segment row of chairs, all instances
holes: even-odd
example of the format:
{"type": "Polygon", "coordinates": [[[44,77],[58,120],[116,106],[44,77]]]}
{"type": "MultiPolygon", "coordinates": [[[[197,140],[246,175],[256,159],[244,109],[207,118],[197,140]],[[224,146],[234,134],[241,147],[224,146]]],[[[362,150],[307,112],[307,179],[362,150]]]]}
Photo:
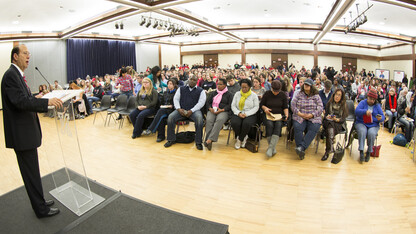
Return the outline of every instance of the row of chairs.
{"type": "Polygon", "coordinates": [[[102,99],[99,107],[93,108],[93,112],[95,112],[93,124],[95,124],[96,115],[99,113],[106,111],[107,113],[106,117],[104,121],[104,126],[108,126],[112,118],[115,122],[117,121],[115,117],[114,118],[114,114],[119,114],[119,128],[123,127],[125,117],[129,115],[136,107],[136,97],[132,96],[129,98],[127,98],[127,95],[120,95],[117,99],[115,106],[116,107],[111,108],[111,95],[104,95],[102,99]]]}

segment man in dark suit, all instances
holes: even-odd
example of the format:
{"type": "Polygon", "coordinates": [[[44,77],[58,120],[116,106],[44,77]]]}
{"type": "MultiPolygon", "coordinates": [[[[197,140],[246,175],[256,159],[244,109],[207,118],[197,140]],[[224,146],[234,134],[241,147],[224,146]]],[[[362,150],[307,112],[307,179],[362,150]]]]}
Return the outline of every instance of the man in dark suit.
{"type": "Polygon", "coordinates": [[[48,99],[42,99],[42,94],[36,96],[32,96],[23,73],[29,64],[30,54],[25,45],[20,45],[12,49],[11,58],[11,65],[4,75],[1,84],[5,141],[7,148],[13,148],[16,154],[22,178],[24,182],[33,210],[38,218],[53,216],[59,213],[59,209],[49,207],[55,202],[52,200],[45,201],[43,193],[39,168],[37,148],[41,145],[41,139],[42,135],[38,116],[36,112],[48,112],[48,106],[62,107],[62,101],[56,98],[48,99]]]}

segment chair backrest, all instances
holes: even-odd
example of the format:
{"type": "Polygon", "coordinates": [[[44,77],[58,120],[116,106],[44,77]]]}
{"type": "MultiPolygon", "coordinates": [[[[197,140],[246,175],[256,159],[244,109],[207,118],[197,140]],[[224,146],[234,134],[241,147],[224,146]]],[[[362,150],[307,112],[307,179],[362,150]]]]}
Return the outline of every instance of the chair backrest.
{"type": "Polygon", "coordinates": [[[348,115],[346,119],[348,121],[354,121],[355,119],[355,110],[354,101],[352,100],[346,100],[346,103],[348,111],[348,115]]]}
{"type": "Polygon", "coordinates": [[[123,110],[127,108],[127,95],[119,95],[117,99],[115,108],[119,110],[123,110]]]}
{"type": "Polygon", "coordinates": [[[100,107],[103,108],[111,108],[111,95],[104,95],[101,100],[101,104],[100,107]]]}
{"type": "Polygon", "coordinates": [[[136,102],[136,98],[135,96],[131,96],[128,101],[127,108],[127,110],[134,110],[137,106],[136,102]]]}

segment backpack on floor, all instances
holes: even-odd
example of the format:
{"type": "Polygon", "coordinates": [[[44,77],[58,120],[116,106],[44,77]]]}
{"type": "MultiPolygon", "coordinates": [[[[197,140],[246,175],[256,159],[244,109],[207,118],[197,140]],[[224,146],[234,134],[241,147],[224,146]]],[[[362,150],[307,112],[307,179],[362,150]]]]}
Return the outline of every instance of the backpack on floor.
{"type": "Polygon", "coordinates": [[[407,142],[406,138],[405,137],[402,133],[398,133],[393,139],[393,144],[400,146],[404,146],[402,147],[406,146],[407,142]]]}
{"type": "Polygon", "coordinates": [[[194,142],[196,133],[194,132],[196,131],[187,131],[183,132],[180,132],[176,134],[176,142],[179,143],[190,143],[194,142]]]}

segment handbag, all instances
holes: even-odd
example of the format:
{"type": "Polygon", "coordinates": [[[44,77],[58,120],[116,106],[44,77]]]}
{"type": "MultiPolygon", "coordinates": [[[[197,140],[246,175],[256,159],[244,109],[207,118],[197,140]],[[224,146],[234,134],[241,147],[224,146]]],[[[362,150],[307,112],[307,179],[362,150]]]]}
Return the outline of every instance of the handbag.
{"type": "Polygon", "coordinates": [[[345,148],[343,148],[341,144],[338,141],[333,157],[331,161],[331,163],[336,164],[337,164],[342,160],[345,153],[345,148]]]}
{"type": "Polygon", "coordinates": [[[257,127],[255,127],[251,128],[256,130],[255,136],[253,141],[249,136],[249,138],[246,143],[245,148],[251,152],[253,153],[257,153],[259,148],[260,144],[261,133],[259,128],[257,127]]]}
{"type": "Polygon", "coordinates": [[[381,149],[381,145],[377,145],[379,146],[373,146],[373,150],[370,154],[371,157],[379,157],[379,154],[381,149]]]}

